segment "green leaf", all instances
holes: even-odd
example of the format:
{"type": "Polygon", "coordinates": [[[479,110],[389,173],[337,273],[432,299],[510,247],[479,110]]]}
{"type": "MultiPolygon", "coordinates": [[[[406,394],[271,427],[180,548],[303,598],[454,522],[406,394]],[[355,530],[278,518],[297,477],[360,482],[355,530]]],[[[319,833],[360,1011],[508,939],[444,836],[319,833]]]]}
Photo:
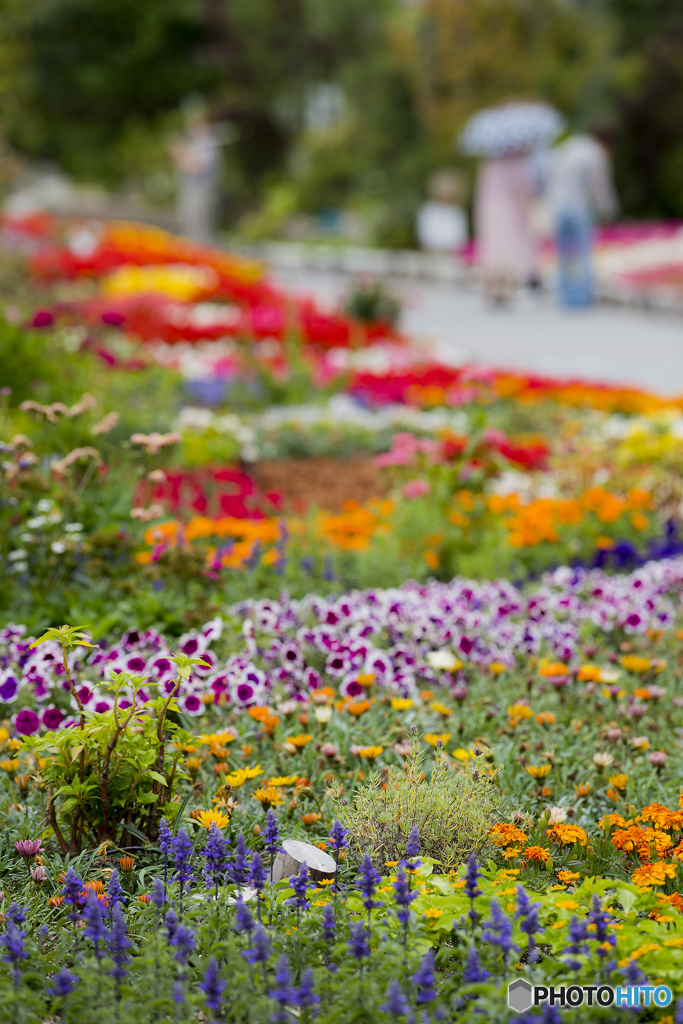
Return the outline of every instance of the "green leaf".
{"type": "Polygon", "coordinates": [[[158,800],[159,794],[149,792],[137,797],[137,802],[143,804],[149,804],[153,803],[158,800]]]}
{"type": "Polygon", "coordinates": [[[616,896],[624,911],[627,915],[630,914],[638,898],[637,894],[622,888],[616,889],[616,896]]]}
{"type": "Polygon", "coordinates": [[[146,774],[152,779],[157,781],[165,787],[167,787],[168,783],[161,774],[155,771],[150,771],[146,774]]]}

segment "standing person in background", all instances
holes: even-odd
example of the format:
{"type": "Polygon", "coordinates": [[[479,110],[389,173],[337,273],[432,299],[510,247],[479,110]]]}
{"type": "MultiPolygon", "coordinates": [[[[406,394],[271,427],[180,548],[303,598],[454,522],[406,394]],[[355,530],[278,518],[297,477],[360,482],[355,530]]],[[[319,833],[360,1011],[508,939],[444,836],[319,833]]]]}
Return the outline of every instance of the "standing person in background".
{"type": "Polygon", "coordinates": [[[519,286],[539,280],[539,248],[532,222],[532,206],[534,198],[534,186],[527,157],[520,153],[486,159],[479,173],[475,201],[475,222],[477,245],[477,260],[483,274],[485,293],[492,302],[500,304],[510,299],[519,286]]]}
{"type": "Polygon", "coordinates": [[[594,226],[597,217],[610,218],[616,215],[618,206],[612,181],[609,150],[611,138],[608,129],[597,128],[590,134],[571,136],[554,149],[549,171],[548,202],[553,217],[557,250],[559,298],[563,305],[570,308],[586,307],[593,302],[592,254],[594,226]]]}
{"type": "Polygon", "coordinates": [[[417,215],[416,232],[420,247],[425,251],[455,253],[464,247],[468,240],[467,215],[462,205],[464,186],[463,176],[456,170],[444,169],[433,174],[428,181],[428,199],[420,207],[417,215]]]}
{"type": "Polygon", "coordinates": [[[216,205],[221,143],[207,118],[203,107],[192,105],[186,113],[187,126],[185,132],[172,139],[169,148],[177,170],[178,180],[177,214],[180,230],[191,239],[201,243],[209,243],[213,235],[216,205]]]}

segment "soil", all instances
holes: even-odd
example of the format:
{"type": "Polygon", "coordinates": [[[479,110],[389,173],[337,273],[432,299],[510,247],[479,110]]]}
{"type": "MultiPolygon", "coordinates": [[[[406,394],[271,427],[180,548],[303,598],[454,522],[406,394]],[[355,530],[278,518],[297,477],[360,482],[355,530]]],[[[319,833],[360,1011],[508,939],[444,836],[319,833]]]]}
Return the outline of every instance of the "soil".
{"type": "Polygon", "coordinates": [[[284,510],[300,512],[313,505],[329,511],[339,511],[345,501],[352,499],[362,503],[383,495],[387,489],[371,455],[359,455],[348,459],[334,459],[318,456],[303,459],[265,460],[260,462],[250,471],[260,491],[267,494],[273,492],[282,495],[284,510]]]}

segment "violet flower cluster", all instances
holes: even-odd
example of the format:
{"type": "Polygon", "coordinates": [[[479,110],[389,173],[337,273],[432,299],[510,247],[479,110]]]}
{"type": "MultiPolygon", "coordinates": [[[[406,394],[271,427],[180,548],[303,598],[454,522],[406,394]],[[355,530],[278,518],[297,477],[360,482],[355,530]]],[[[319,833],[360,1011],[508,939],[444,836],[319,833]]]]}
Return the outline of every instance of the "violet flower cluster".
{"type": "MultiPolygon", "coordinates": [[[[551,656],[568,663],[576,656],[585,630],[641,635],[649,629],[666,630],[674,625],[678,594],[683,588],[683,557],[650,562],[629,574],[609,576],[602,571],[563,567],[545,575],[540,582],[522,590],[506,580],[406,583],[401,588],[355,592],[339,597],[310,595],[300,600],[249,600],[229,609],[229,615],[243,621],[241,649],[222,659],[214,648],[224,628],[219,617],[174,641],[155,631],[128,631],[117,642],[94,649],[76,648],[68,654],[69,669],[75,679],[80,700],[88,711],[110,711],[113,697],[106,685],[112,671],[148,676],[152,684],[140,690],[138,701],[148,700],[155,692],[171,693],[177,674],[171,658],[174,649],[203,659],[181,684],[177,695],[184,715],[202,715],[206,694],[236,709],[267,701],[276,688],[303,699],[322,684],[334,684],[344,696],[359,696],[358,673],[373,673],[378,687],[408,696],[418,692],[418,681],[439,682],[441,670],[430,663],[430,653],[446,648],[467,657],[469,663],[487,665],[494,660],[512,668],[520,656],[537,656],[543,646],[551,656]]],[[[0,704],[9,711],[22,693],[22,707],[12,721],[19,735],[63,728],[77,722],[77,707],[69,692],[58,644],[48,641],[33,650],[24,626],[9,625],[0,631],[0,704]]],[[[123,691],[120,706],[129,707],[135,695],[123,691]]]]}

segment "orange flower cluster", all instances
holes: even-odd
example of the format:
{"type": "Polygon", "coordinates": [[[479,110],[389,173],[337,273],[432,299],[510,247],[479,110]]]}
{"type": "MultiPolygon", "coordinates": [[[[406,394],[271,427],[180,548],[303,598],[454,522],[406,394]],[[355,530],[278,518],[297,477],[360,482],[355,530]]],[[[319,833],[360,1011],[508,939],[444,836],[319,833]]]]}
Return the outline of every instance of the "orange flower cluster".
{"type": "Polygon", "coordinates": [[[654,803],[643,808],[640,816],[644,822],[652,822],[657,829],[680,831],[683,827],[683,810],[671,811],[663,805],[658,803],[654,803]]]}
{"type": "Polygon", "coordinates": [[[279,722],[279,717],[266,706],[254,706],[249,708],[248,714],[254,720],[261,724],[264,732],[271,735],[279,722]]]}
{"type": "MultiPolygon", "coordinates": [[[[501,516],[508,531],[508,543],[515,548],[532,547],[545,541],[555,544],[559,539],[559,527],[583,523],[587,514],[592,514],[601,524],[610,525],[616,523],[625,513],[630,513],[632,526],[639,530],[648,529],[649,521],[642,511],[650,507],[652,498],[648,491],[638,488],[631,489],[626,497],[615,495],[601,487],[591,487],[577,498],[540,498],[524,503],[518,494],[500,495],[490,495],[487,500],[488,510],[497,516],[501,516]]],[[[609,538],[598,537],[596,541],[597,546],[609,547],[613,544],[609,538]]]]}
{"type": "Polygon", "coordinates": [[[365,551],[369,549],[371,538],[377,533],[390,531],[386,520],[393,510],[394,504],[387,500],[372,502],[366,508],[353,499],[343,502],[342,512],[336,515],[321,513],[318,520],[318,529],[321,537],[343,550],[365,551]]]}
{"type": "Polygon", "coordinates": [[[560,823],[545,831],[551,841],[555,841],[563,845],[570,845],[577,843],[582,847],[586,845],[588,838],[586,831],[577,825],[560,823]]]}
{"type": "Polygon", "coordinates": [[[665,856],[667,852],[673,845],[671,838],[664,832],[651,828],[643,828],[637,825],[631,825],[627,828],[617,830],[611,837],[612,844],[616,849],[628,852],[635,851],[642,862],[649,861],[651,853],[651,844],[653,844],[659,857],[665,856]]]}
{"type": "Polygon", "coordinates": [[[506,823],[499,823],[492,826],[489,836],[490,841],[495,845],[503,847],[512,846],[519,843],[526,843],[528,835],[512,824],[506,823]]]}
{"type": "Polygon", "coordinates": [[[523,855],[525,859],[532,861],[536,861],[545,863],[549,860],[551,855],[549,851],[540,846],[536,845],[525,848],[523,855]]]}
{"type": "Polygon", "coordinates": [[[668,878],[674,878],[676,874],[676,869],[674,865],[657,862],[652,864],[646,864],[636,869],[633,874],[632,879],[635,884],[639,886],[661,885],[665,884],[668,878]]]}
{"type": "Polygon", "coordinates": [[[587,407],[608,412],[618,411],[635,414],[646,414],[655,412],[672,405],[671,400],[662,398],[656,395],[630,388],[618,388],[579,382],[565,384],[558,382],[532,380],[525,375],[501,374],[496,377],[493,388],[500,397],[514,398],[526,404],[534,404],[546,401],[553,401],[577,408],[587,407]]]}

